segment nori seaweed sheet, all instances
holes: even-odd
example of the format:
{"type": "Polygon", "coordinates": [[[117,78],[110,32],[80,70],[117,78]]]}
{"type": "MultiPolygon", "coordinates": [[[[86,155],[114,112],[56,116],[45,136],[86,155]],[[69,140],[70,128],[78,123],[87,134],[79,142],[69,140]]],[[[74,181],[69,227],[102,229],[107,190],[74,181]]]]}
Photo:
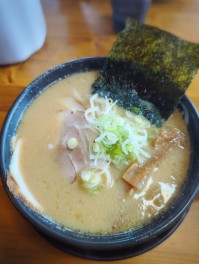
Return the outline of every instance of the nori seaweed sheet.
{"type": "Polygon", "coordinates": [[[133,19],[128,19],[125,30],[120,33],[109,54],[97,80],[92,87],[92,92],[100,94],[102,96],[117,100],[119,105],[137,114],[141,114],[147,118],[153,124],[160,127],[164,121],[168,118],[177,106],[196,73],[199,66],[199,44],[189,42],[177,37],[172,34],[151,26],[141,24],[133,19]]]}

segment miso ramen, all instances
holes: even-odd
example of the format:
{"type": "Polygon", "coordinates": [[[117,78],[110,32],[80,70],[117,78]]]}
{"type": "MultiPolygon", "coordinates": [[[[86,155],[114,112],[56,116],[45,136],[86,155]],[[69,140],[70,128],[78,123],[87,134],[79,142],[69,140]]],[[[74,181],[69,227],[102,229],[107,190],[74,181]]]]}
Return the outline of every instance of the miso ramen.
{"type": "Polygon", "coordinates": [[[93,71],[76,74],[59,81],[48,88],[34,100],[25,113],[19,126],[16,135],[12,141],[13,154],[8,175],[8,185],[11,191],[31,207],[37,211],[67,228],[84,233],[92,233],[99,234],[120,232],[144,225],[166,209],[171,204],[183,185],[188,171],[190,155],[190,145],[186,125],[179,110],[175,111],[171,117],[166,121],[161,129],[155,127],[143,117],[132,113],[121,108],[109,98],[103,98],[95,94],[91,94],[91,86],[99,72],[93,71]]]}

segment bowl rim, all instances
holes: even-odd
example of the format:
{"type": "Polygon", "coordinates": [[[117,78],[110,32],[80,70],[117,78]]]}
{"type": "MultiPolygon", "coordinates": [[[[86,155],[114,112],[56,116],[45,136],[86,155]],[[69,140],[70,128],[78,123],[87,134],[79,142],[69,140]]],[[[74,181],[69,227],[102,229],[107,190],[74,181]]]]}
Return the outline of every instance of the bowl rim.
{"type": "MultiPolygon", "coordinates": [[[[52,237],[64,242],[66,241],[72,245],[88,248],[86,247],[102,249],[105,244],[107,248],[117,247],[119,243],[120,248],[131,244],[137,244],[147,240],[148,237],[156,237],[171,226],[183,213],[186,208],[187,210],[198,193],[199,179],[199,153],[199,139],[195,138],[193,143],[192,141],[192,148],[196,151],[191,153],[193,159],[193,155],[197,155],[191,162],[191,169],[189,170],[188,177],[180,193],[175,200],[171,207],[170,207],[156,219],[149,223],[141,227],[123,232],[112,234],[105,234],[101,235],[95,234],[87,234],[81,233],[68,229],[63,230],[58,228],[52,228],[52,224],[47,224],[35,216],[35,212],[26,206],[20,199],[16,197],[10,192],[6,182],[7,176],[6,177],[7,169],[5,158],[6,140],[10,124],[15,116],[16,111],[30,93],[29,105],[39,94],[37,91],[37,96],[33,96],[31,101],[31,89],[41,84],[45,85],[45,80],[52,81],[50,77],[62,69],[70,70],[72,64],[75,68],[78,64],[80,68],[84,67],[82,71],[85,71],[93,68],[96,69],[100,69],[105,61],[106,57],[88,57],[70,61],[59,65],[50,69],[31,82],[20,94],[12,105],[6,116],[2,129],[0,141],[0,168],[3,185],[8,195],[15,206],[18,210],[33,226],[52,237]],[[192,183],[192,187],[189,191],[185,188],[189,178],[192,183]],[[180,202],[182,198],[184,202],[180,202]],[[195,184],[193,187],[193,180],[195,184]],[[185,196],[187,200],[183,199],[185,196]],[[192,169],[193,165],[195,170],[192,169]]],[[[199,132],[199,116],[197,111],[190,99],[185,95],[182,99],[180,106],[183,108],[189,108],[189,112],[194,116],[193,125],[199,132]]],[[[49,85],[42,88],[42,91],[46,89],[55,82],[53,82],[49,85]]],[[[72,74],[67,74],[61,78],[67,77],[72,74]]],[[[189,130],[189,133],[193,133],[193,130],[189,130]]],[[[28,106],[26,103],[25,112],[28,106]]],[[[75,71],[76,73],[81,71],[75,71]]],[[[14,128],[16,129],[18,125],[14,128]]]]}

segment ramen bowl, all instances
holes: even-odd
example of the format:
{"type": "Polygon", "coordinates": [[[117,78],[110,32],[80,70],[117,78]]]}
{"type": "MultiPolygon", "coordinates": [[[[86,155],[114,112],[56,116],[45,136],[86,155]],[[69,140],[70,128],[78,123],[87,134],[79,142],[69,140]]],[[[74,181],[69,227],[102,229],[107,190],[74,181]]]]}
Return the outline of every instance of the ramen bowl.
{"type": "Polygon", "coordinates": [[[115,260],[127,258],[135,256],[145,252],[153,248],[162,242],[173,233],[183,220],[187,213],[198,192],[199,180],[199,117],[196,109],[188,97],[184,96],[180,102],[179,107],[187,126],[189,133],[191,145],[191,158],[187,177],[183,186],[180,192],[167,210],[162,213],[152,221],[138,228],[132,229],[128,231],[104,235],[80,233],[63,227],[28,207],[21,199],[15,196],[10,191],[7,184],[7,173],[9,170],[12,152],[10,145],[11,140],[16,132],[24,113],[32,102],[37,98],[42,91],[57,81],[73,74],[76,73],[101,69],[105,61],[105,57],[90,57],[76,60],[62,64],[46,72],[31,83],[18,97],[10,109],[5,120],[1,133],[0,150],[0,161],[2,182],[7,193],[14,205],[23,216],[48,240],[61,249],[74,255],[86,258],[100,260],[115,260]]]}

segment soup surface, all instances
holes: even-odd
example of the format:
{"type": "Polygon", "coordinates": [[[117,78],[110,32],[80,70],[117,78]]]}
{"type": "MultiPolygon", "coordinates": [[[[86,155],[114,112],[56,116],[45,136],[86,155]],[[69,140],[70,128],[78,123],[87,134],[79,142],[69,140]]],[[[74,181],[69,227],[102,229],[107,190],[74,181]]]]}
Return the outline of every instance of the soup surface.
{"type": "MultiPolygon", "coordinates": [[[[64,146],[60,147],[62,141],[61,139],[67,131],[65,123],[74,121],[65,121],[65,115],[73,103],[68,98],[75,98],[89,107],[90,89],[97,76],[98,72],[88,72],[77,74],[57,82],[43,92],[30,106],[24,115],[12,144],[14,151],[10,172],[8,179],[8,184],[13,192],[23,198],[30,206],[68,228],[82,232],[97,233],[113,233],[118,232],[143,225],[165,209],[173,200],[181,188],[186,177],[189,164],[190,149],[187,128],[178,109],[164,125],[164,128],[178,128],[186,136],[186,142],[184,146],[177,147],[166,153],[159,163],[154,166],[145,176],[142,181],[142,189],[135,189],[121,177],[131,164],[125,164],[121,166],[109,164],[111,176],[111,184],[107,187],[105,186],[96,192],[93,193],[82,187],[80,178],[68,179],[67,158],[64,153],[64,146]],[[17,180],[17,175],[14,175],[17,170],[18,176],[21,180],[17,180]],[[20,146],[16,143],[20,141],[20,146]],[[21,183],[21,186],[15,187],[21,183]]],[[[125,114],[124,110],[118,109],[122,116],[125,114]]]]}

